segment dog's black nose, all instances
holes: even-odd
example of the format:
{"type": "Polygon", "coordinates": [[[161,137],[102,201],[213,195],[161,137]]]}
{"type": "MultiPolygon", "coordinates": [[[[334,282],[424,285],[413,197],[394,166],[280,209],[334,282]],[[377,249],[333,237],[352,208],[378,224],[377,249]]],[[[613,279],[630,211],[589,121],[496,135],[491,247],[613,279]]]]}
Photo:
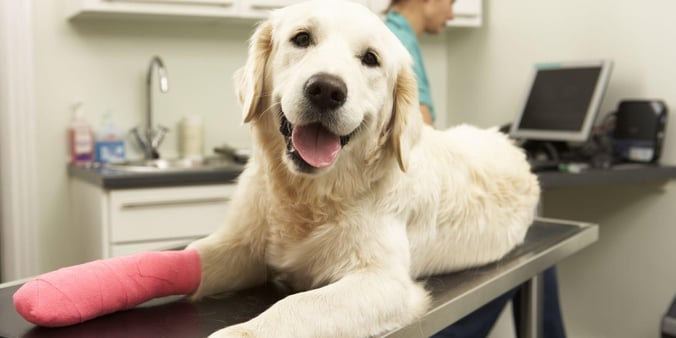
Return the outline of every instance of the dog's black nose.
{"type": "Polygon", "coordinates": [[[341,106],[345,103],[347,96],[347,88],[343,80],[333,75],[323,73],[319,73],[314,75],[306,82],[304,90],[304,95],[313,105],[322,110],[327,110],[339,108],[341,106]]]}

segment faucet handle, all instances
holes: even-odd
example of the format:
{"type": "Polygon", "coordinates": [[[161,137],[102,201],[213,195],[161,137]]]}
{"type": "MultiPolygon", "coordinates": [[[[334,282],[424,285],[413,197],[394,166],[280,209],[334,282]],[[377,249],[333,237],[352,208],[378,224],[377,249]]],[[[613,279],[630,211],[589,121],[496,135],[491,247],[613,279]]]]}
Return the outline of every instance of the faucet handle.
{"type": "Polygon", "coordinates": [[[170,130],[170,129],[164,126],[160,125],[158,125],[158,127],[154,134],[151,144],[152,148],[155,149],[159,148],[159,147],[163,140],[165,136],[170,130]]]}
{"type": "Polygon", "coordinates": [[[142,135],[141,130],[140,132],[139,127],[135,127],[130,130],[130,132],[134,137],[134,138],[142,150],[145,151],[149,146],[149,145],[146,141],[142,135]]]}

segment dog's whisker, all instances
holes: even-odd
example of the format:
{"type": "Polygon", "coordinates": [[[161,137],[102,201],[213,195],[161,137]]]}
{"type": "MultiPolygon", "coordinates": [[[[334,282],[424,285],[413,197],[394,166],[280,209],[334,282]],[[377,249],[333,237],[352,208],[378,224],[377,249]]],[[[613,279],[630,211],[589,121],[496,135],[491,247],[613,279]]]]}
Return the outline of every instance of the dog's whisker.
{"type": "Polygon", "coordinates": [[[271,105],[267,108],[261,113],[262,115],[267,113],[272,110],[272,109],[277,107],[281,107],[281,103],[275,103],[271,105]]]}

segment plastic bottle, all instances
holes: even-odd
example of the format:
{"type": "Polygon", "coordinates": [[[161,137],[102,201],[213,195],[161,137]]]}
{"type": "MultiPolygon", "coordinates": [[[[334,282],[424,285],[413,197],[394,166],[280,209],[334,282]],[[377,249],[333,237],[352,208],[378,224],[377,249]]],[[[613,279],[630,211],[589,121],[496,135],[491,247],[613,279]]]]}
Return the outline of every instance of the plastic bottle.
{"type": "Polygon", "coordinates": [[[107,112],[104,116],[102,126],[96,130],[95,157],[95,161],[102,163],[121,162],[125,160],[125,154],[124,131],[116,126],[113,121],[111,112],[107,112]]]}
{"type": "Polygon", "coordinates": [[[91,127],[84,117],[83,104],[82,102],[76,102],[73,106],[72,118],[68,130],[70,162],[76,164],[81,164],[93,161],[94,141],[93,133],[91,127]]]}
{"type": "Polygon", "coordinates": [[[181,154],[183,158],[200,159],[203,157],[204,140],[203,131],[203,124],[201,116],[197,115],[191,115],[183,119],[181,125],[181,138],[180,142],[181,148],[181,154]]]}

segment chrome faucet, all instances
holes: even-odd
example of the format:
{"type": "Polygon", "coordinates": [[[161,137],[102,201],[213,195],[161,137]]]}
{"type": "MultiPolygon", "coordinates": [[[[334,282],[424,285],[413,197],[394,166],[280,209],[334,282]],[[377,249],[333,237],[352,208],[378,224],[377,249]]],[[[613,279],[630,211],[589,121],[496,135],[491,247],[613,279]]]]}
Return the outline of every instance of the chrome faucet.
{"type": "Polygon", "coordinates": [[[159,158],[158,149],[169,129],[159,124],[156,130],[153,124],[152,97],[152,79],[154,70],[156,67],[159,78],[159,86],[160,92],[165,93],[169,90],[167,72],[162,59],[158,56],[153,56],[150,62],[147,73],[146,82],[146,116],[144,130],[140,130],[139,127],[132,128],[132,132],[143,151],[145,159],[155,159],[159,158]]]}

